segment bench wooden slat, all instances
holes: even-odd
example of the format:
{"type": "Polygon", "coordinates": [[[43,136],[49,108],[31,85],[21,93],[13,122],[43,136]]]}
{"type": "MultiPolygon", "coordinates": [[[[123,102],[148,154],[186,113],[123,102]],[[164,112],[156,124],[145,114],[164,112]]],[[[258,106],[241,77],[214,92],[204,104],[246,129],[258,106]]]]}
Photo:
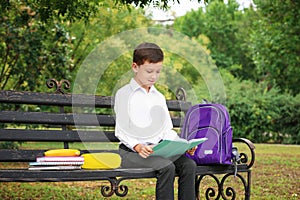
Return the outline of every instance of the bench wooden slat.
{"type": "Polygon", "coordinates": [[[74,94],[73,95],[67,94],[45,93],[26,92],[10,91],[0,91],[0,103],[25,104],[39,105],[70,106],[85,106],[89,107],[93,106],[98,107],[111,108],[113,104],[113,98],[106,96],[96,96],[92,95],[74,94]]]}
{"type": "Polygon", "coordinates": [[[115,123],[114,116],[110,115],[83,114],[61,113],[34,112],[27,112],[5,111],[0,111],[0,122],[9,123],[14,123],[37,124],[42,124],[65,125],[76,125],[97,126],[101,125],[106,126],[115,126],[115,123]]]}
{"type": "Polygon", "coordinates": [[[76,131],[68,130],[34,130],[12,129],[0,129],[0,141],[37,141],[60,142],[119,142],[118,138],[114,135],[114,131],[98,131],[80,130],[76,131]]]}
{"type": "Polygon", "coordinates": [[[166,101],[168,108],[168,110],[171,111],[181,111],[185,112],[190,108],[192,104],[189,102],[174,100],[168,100],[166,101]]]}
{"type": "MultiPolygon", "coordinates": [[[[32,150],[14,149],[0,149],[0,161],[3,162],[32,162],[36,161],[36,158],[39,157],[43,156],[43,154],[46,150],[50,150],[48,149],[38,149],[32,150]]],[[[100,149],[98,150],[81,150],[80,149],[81,153],[86,153],[91,152],[89,153],[106,152],[110,152],[117,153],[117,150],[112,149],[110,150],[100,149]]]]}
{"type": "Polygon", "coordinates": [[[85,170],[63,171],[40,171],[18,170],[17,169],[11,170],[0,170],[0,181],[4,182],[8,182],[13,180],[23,182],[37,182],[35,181],[44,182],[70,181],[78,181],[101,180],[106,180],[110,177],[126,177],[130,178],[132,177],[136,179],[141,178],[153,178],[157,175],[154,170],[150,168],[136,168],[132,169],[124,169],[102,170],[85,170]]]}
{"type": "Polygon", "coordinates": [[[0,149],[0,160],[3,162],[31,162],[35,161],[37,157],[39,157],[43,156],[44,150],[27,150],[9,149],[0,149]]]}
{"type": "MultiPolygon", "coordinates": [[[[23,104],[42,105],[63,106],[67,106],[72,107],[70,106],[81,107],[92,107],[99,108],[97,107],[106,108],[113,108],[114,102],[114,98],[109,96],[97,96],[93,95],[73,94],[74,95],[69,94],[41,93],[29,92],[7,91],[0,91],[0,103],[23,104]]],[[[191,106],[190,102],[181,101],[173,100],[167,100],[167,104],[170,111],[185,111],[191,106]]]]}
{"type": "MultiPolygon", "coordinates": [[[[28,112],[4,111],[0,111],[0,122],[5,123],[13,123],[36,124],[68,125],[89,126],[115,126],[115,117],[112,115],[85,114],[79,113],[81,114],[75,113],[77,114],[67,113],[59,113],[37,112],[28,112]]],[[[171,119],[175,127],[179,127],[182,123],[182,119],[178,117],[175,117],[171,119]]]]}

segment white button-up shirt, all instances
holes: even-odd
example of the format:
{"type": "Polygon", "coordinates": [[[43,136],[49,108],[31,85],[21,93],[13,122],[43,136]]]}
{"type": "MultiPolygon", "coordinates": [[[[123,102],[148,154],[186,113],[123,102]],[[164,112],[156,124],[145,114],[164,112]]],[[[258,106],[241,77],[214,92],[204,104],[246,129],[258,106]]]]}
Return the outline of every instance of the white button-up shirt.
{"type": "Polygon", "coordinates": [[[157,144],[161,140],[167,139],[171,140],[175,140],[179,138],[178,134],[173,130],[173,126],[166,103],[165,98],[153,85],[148,92],[143,88],[133,79],[131,79],[130,83],[118,90],[115,97],[115,106],[114,108],[116,116],[116,121],[115,134],[121,142],[129,148],[133,150],[133,147],[138,144],[157,144]]]}

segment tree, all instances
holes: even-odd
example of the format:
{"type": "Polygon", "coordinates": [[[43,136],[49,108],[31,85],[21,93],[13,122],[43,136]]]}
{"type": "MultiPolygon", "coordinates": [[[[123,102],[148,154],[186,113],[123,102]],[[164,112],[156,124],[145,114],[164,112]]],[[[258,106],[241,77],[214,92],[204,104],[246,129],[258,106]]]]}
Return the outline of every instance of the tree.
{"type": "Polygon", "coordinates": [[[299,86],[300,82],[299,76],[300,76],[299,60],[300,48],[300,2],[293,0],[256,0],[255,3],[257,6],[258,11],[260,15],[260,19],[255,24],[255,28],[251,36],[251,44],[252,55],[259,73],[263,79],[271,83],[272,86],[277,85],[284,91],[288,90],[294,94],[298,94],[300,90],[299,86]]]}
{"type": "Polygon", "coordinates": [[[65,20],[67,21],[71,20],[72,21],[78,19],[88,19],[92,15],[98,11],[98,7],[101,3],[105,5],[105,1],[99,0],[78,0],[74,1],[62,0],[49,1],[45,0],[29,0],[27,1],[23,0],[19,1],[11,0],[5,0],[1,2],[0,7],[2,13],[4,12],[11,11],[15,9],[17,5],[22,5],[26,6],[35,11],[37,15],[39,15],[41,21],[46,22],[50,22],[55,19],[65,20]]]}
{"type": "Polygon", "coordinates": [[[176,18],[173,26],[175,30],[179,31],[184,34],[190,37],[190,38],[194,37],[198,37],[199,35],[204,34],[204,33],[205,13],[201,10],[203,9],[198,9],[197,11],[193,10],[189,12],[187,12],[184,16],[176,18]]]}
{"type": "Polygon", "coordinates": [[[150,26],[151,22],[145,15],[144,11],[141,9],[133,9],[129,10],[124,7],[116,7],[114,1],[106,1],[106,7],[101,9],[101,12],[99,12],[89,19],[89,21],[87,22],[83,20],[78,20],[68,25],[68,29],[71,35],[75,38],[74,43],[76,43],[73,52],[72,56],[75,62],[74,64],[74,68],[78,67],[89,52],[98,44],[106,38],[118,33],[131,29],[144,26],[150,26]]]}
{"type": "MultiPolygon", "coordinates": [[[[89,20],[89,18],[99,12],[99,7],[107,7],[106,5],[107,1],[103,0],[76,0],[71,1],[67,0],[54,0],[50,1],[44,0],[27,0],[29,1],[22,0],[18,1],[12,0],[3,0],[0,4],[0,12],[2,13],[11,10],[15,8],[15,4],[21,4],[26,5],[36,12],[40,16],[41,20],[45,22],[49,22],[55,19],[70,21],[74,21],[80,19],[89,20]]],[[[156,0],[116,0],[116,5],[126,5],[128,6],[133,5],[138,6],[142,8],[148,5],[152,4],[155,6],[160,7],[164,9],[168,9],[168,2],[176,0],[160,0],[162,1],[156,0]]],[[[208,2],[211,0],[198,0],[204,2],[208,2]]],[[[180,2],[180,0],[175,1],[180,2]]]]}
{"type": "Polygon", "coordinates": [[[174,26],[175,29],[189,36],[202,39],[204,35],[210,40],[204,44],[210,50],[212,58],[215,60],[217,67],[226,68],[229,70],[236,76],[242,77],[244,79],[255,79],[255,72],[254,70],[255,66],[252,60],[248,46],[248,42],[252,27],[252,21],[255,21],[255,14],[251,8],[247,10],[238,10],[239,5],[233,0],[232,0],[225,4],[223,1],[211,1],[204,9],[188,12],[185,16],[175,19],[174,26]]]}
{"type": "Polygon", "coordinates": [[[71,59],[68,58],[70,51],[70,38],[64,27],[58,24],[49,24],[48,27],[39,21],[35,11],[26,6],[22,5],[14,4],[15,8],[7,12],[1,12],[0,17],[0,89],[25,90],[33,90],[38,88],[42,84],[44,84],[42,77],[49,77],[54,76],[58,78],[64,77],[68,77],[68,67],[71,63],[71,59]],[[63,68],[66,70],[61,70],[63,68]]]}
{"type": "Polygon", "coordinates": [[[79,65],[85,57],[95,45],[110,36],[125,30],[147,25],[149,24],[149,19],[147,19],[141,9],[134,9],[130,10],[124,6],[122,7],[116,7],[113,1],[106,1],[104,5],[99,5],[98,10],[102,11],[90,17],[88,22],[85,19],[73,21],[64,21],[57,20],[46,22],[42,21],[38,12],[23,4],[14,3],[10,5],[11,10],[6,10],[0,13],[0,89],[40,91],[45,89],[45,81],[49,78],[64,79],[73,80],[79,65]],[[15,6],[13,10],[12,6],[15,6]]]}
{"type": "Polygon", "coordinates": [[[205,35],[207,35],[210,40],[208,47],[212,51],[211,57],[215,60],[218,67],[229,67],[235,64],[237,64],[234,60],[237,50],[238,52],[235,34],[239,28],[235,26],[235,16],[236,18],[235,12],[237,11],[238,5],[235,1],[230,1],[226,4],[222,2],[215,1],[210,4],[206,8],[206,12],[204,26],[204,31],[205,35]]]}

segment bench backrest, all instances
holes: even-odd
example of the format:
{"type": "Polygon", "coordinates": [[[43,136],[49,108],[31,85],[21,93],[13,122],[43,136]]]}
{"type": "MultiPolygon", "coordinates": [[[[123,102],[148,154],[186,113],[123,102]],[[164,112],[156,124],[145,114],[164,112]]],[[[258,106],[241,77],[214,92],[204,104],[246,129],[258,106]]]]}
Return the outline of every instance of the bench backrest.
{"type": "MultiPolygon", "coordinates": [[[[109,144],[114,143],[117,147],[118,140],[114,134],[115,119],[113,111],[113,105],[114,101],[113,97],[75,94],[67,94],[7,91],[0,91],[0,142],[31,142],[35,147],[38,142],[42,147],[33,148],[21,145],[19,149],[0,149],[0,161],[16,161],[25,162],[34,161],[37,156],[42,156],[44,151],[53,148],[79,148],[83,151],[88,151],[90,152],[108,149],[109,144]],[[59,146],[44,147],[43,143],[48,144],[52,143],[59,146]],[[96,147],[95,143],[101,143],[100,147],[96,147]],[[87,144],[92,144],[93,148],[87,144]]],[[[189,102],[178,100],[167,100],[167,104],[171,115],[174,127],[181,127],[184,114],[191,105],[189,102]]]]}

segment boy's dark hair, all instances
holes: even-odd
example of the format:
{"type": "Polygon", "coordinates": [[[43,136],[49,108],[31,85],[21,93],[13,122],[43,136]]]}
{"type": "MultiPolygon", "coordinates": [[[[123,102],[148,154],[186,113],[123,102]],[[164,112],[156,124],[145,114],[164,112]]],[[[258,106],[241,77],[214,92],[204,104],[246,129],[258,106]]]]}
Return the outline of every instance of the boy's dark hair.
{"type": "Polygon", "coordinates": [[[141,65],[145,63],[147,61],[151,63],[157,63],[163,61],[164,57],[164,55],[162,49],[157,45],[153,43],[142,43],[136,47],[133,53],[133,62],[137,63],[137,65],[141,65]]]}

